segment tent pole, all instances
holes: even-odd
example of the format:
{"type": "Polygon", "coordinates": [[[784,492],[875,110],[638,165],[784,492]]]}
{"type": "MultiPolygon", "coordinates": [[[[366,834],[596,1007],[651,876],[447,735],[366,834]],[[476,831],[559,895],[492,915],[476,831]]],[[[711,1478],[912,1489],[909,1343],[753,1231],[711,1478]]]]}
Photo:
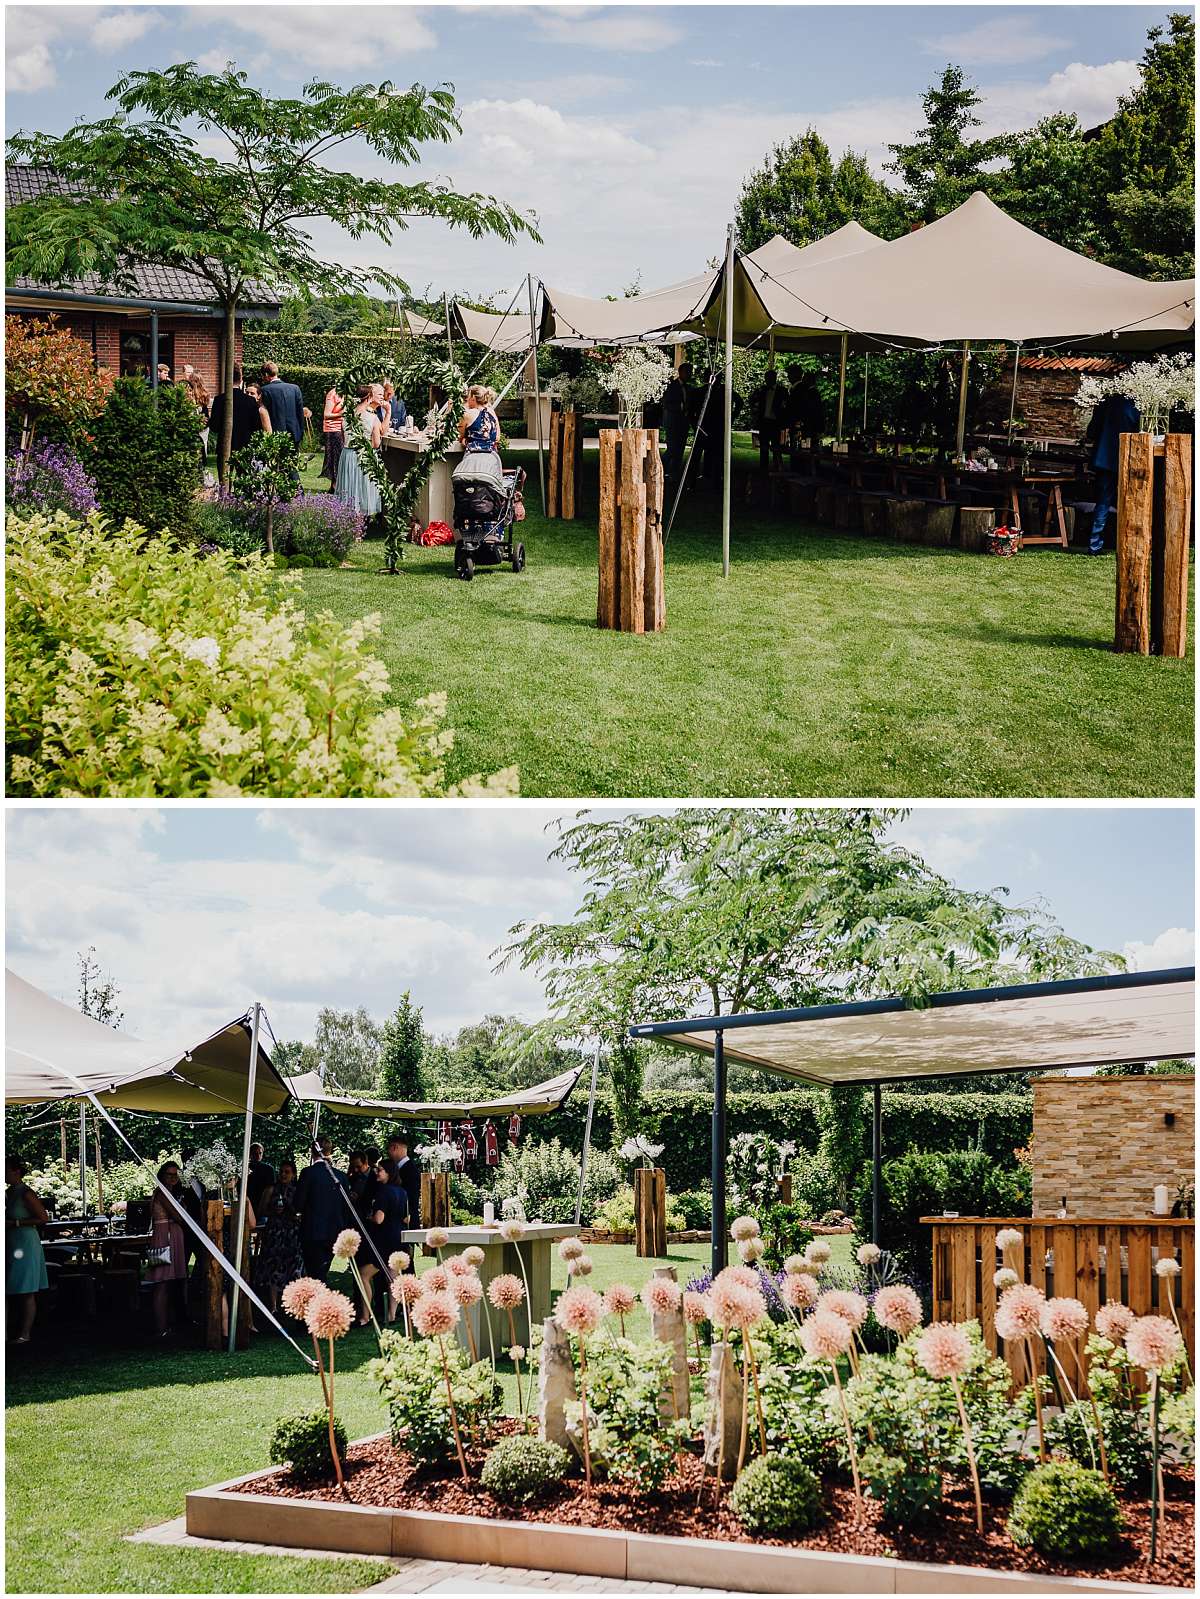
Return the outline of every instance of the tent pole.
{"type": "Polygon", "coordinates": [[[862,428],[864,438],[868,430],[868,397],[869,375],[869,352],[864,357],[864,382],[862,428]]]}
{"type": "Polygon", "coordinates": [[[881,1178],[881,1087],[877,1082],[873,1087],[872,1126],[872,1222],[871,1241],[878,1246],[880,1227],[881,1178]]]}
{"type": "MultiPolygon", "coordinates": [[[[245,1115],[234,1263],[239,1274],[242,1267],[248,1197],[248,1173],[252,1128],[261,1006],[259,1002],[254,1003],[252,1017],[246,1108],[245,1115]]],[[[229,1318],[228,1351],[231,1355],[235,1350],[240,1289],[240,1284],[235,1281],[232,1291],[229,1318]]]]}
{"type": "Polygon", "coordinates": [[[841,340],[836,436],[838,444],[842,443],[843,435],[848,343],[848,335],[844,333],[841,340]]]}
{"type": "Polygon", "coordinates": [[[590,1146],[601,1049],[601,1045],[598,1038],[592,1066],[588,1104],[581,1156],[581,1171],[580,1184],[575,1211],[575,1227],[581,1226],[581,1215],[586,1176],[586,1167],[590,1146]]]}
{"type": "Polygon", "coordinates": [[[543,453],[542,415],[540,401],[540,382],[537,363],[538,340],[535,313],[535,293],[530,272],[527,276],[531,338],[530,355],[532,366],[535,402],[536,434],[538,453],[539,484],[543,517],[547,514],[547,506],[543,453]]]}
{"type": "Polygon", "coordinates": [[[1021,346],[1019,341],[1014,348],[1014,361],[1007,434],[1008,434],[1008,443],[1011,445],[1013,435],[1017,392],[1018,374],[1021,346]]]}
{"type": "Polygon", "coordinates": [[[711,1147],[712,1219],[711,1268],[714,1278],[726,1265],[726,1102],[727,1072],[724,1053],[723,1028],[718,1027],[715,1032],[713,1057],[714,1077],[714,1094],[712,1118],[711,1147]]]}
{"type": "Polygon", "coordinates": [[[962,460],[965,438],[968,374],[970,354],[969,342],[963,342],[960,377],[960,388],[956,440],[956,459],[962,460]]]}
{"type": "Polygon", "coordinates": [[[87,1165],[86,1134],[86,1103],[81,1102],[79,1113],[79,1176],[81,1199],[81,1217],[86,1220],[88,1213],[86,1187],[87,1165]]]}
{"type": "Polygon", "coordinates": [[[724,358],[724,462],[722,512],[722,556],[723,574],[727,579],[730,574],[730,529],[731,507],[733,367],[733,285],[735,242],[736,237],[734,224],[730,224],[727,229],[724,292],[725,353],[724,358]]]}
{"type": "Polygon", "coordinates": [[[93,1122],[95,1142],[97,1188],[97,1213],[104,1214],[101,1138],[99,1118],[94,1118],[93,1122]]]}
{"type": "Polygon", "coordinates": [[[444,291],[443,295],[448,357],[449,364],[453,365],[453,347],[448,292],[444,291]]]}

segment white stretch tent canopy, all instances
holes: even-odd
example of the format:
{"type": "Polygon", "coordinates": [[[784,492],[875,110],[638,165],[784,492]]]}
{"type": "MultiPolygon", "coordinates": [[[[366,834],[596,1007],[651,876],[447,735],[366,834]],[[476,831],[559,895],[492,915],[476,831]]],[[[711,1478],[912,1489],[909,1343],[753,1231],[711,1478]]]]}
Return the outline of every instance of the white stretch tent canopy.
{"type": "Polygon", "coordinates": [[[412,310],[405,309],[402,314],[409,333],[415,337],[445,337],[446,331],[445,323],[428,318],[419,313],[412,310]]]}
{"type": "MultiPolygon", "coordinates": [[[[91,1091],[105,1107],[168,1113],[245,1114],[250,1062],[250,1027],[243,1016],[200,1038],[168,1046],[144,1042],[83,1015],[6,969],[6,1104],[27,1104],[72,1099],[91,1091]]],[[[280,1111],[290,1100],[287,1085],[259,1045],[253,1107],[256,1112],[280,1111]]]]}
{"type": "Polygon", "coordinates": [[[673,331],[698,318],[710,298],[717,271],[711,271],[665,288],[616,300],[590,299],[543,286],[545,302],[544,323],[548,342],[570,346],[617,345],[644,342],[668,342],[673,331]]]}
{"type": "MultiPolygon", "coordinates": [[[[540,329],[535,337],[535,325],[527,312],[494,313],[474,310],[453,300],[450,309],[452,327],[458,336],[488,347],[493,351],[503,354],[525,353],[540,340],[540,329]]],[[[440,331],[445,334],[444,325],[440,331]]]]}
{"type": "Polygon", "coordinates": [[[381,1118],[398,1121],[425,1121],[471,1119],[518,1114],[523,1117],[554,1112],[561,1108],[575,1087],[583,1070],[582,1066],[510,1095],[465,1102],[413,1102],[351,1098],[326,1091],[317,1072],[303,1073],[288,1080],[288,1086],[294,1098],[304,1103],[320,1106],[334,1113],[381,1118]]]}
{"type": "MultiPolygon", "coordinates": [[[[837,234],[810,247],[792,267],[756,269],[742,256],[736,267],[734,339],[743,343],[776,324],[776,344],[805,335],[854,335],[912,345],[943,343],[1070,341],[1132,349],[1152,349],[1186,340],[1194,327],[1195,281],[1152,283],[1101,264],[1057,244],[1011,218],[979,191],[951,213],[894,241],[842,252],[834,259],[819,260],[813,253],[832,244],[837,234]]],[[[705,329],[716,336],[723,326],[719,284],[704,314],[705,329]]]]}
{"type": "MultiPolygon", "coordinates": [[[[725,1057],[817,1085],[861,1084],[1016,1070],[1051,1070],[1193,1056],[1195,1048],[1195,996],[1194,967],[932,995],[926,1007],[917,1009],[897,999],[720,1017],[725,1057]]],[[[630,1035],[713,1053],[717,1018],[632,1026],[630,1035]]]]}

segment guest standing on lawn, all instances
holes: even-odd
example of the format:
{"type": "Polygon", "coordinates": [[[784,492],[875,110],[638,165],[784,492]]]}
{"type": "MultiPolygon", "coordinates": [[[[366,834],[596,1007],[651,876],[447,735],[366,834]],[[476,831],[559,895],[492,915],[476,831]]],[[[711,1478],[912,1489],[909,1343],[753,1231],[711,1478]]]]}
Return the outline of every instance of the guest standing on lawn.
{"type": "Polygon", "coordinates": [[[345,407],[341,397],[332,386],[325,396],[323,415],[323,439],[324,445],[323,476],[329,481],[331,492],[336,486],[339,463],[345,441],[345,407]]]}
{"type": "MultiPolygon", "coordinates": [[[[323,1281],[329,1271],[333,1256],[333,1246],[338,1234],[353,1222],[353,1212],[349,1203],[346,1174],[333,1166],[332,1159],[332,1140],[323,1135],[315,1144],[313,1162],[300,1174],[295,1195],[295,1207],[299,1215],[299,1227],[305,1274],[323,1281]]],[[[344,460],[350,458],[351,452],[347,450],[344,460]]]]}
{"type": "Polygon", "coordinates": [[[278,1311],[280,1293],[288,1283],[303,1275],[305,1262],[301,1242],[296,1202],[298,1177],[295,1162],[288,1156],[280,1162],[277,1181],[267,1206],[258,1265],[258,1279],[262,1286],[266,1302],[273,1311],[278,1311]]]}
{"type": "Polygon", "coordinates": [[[355,408],[346,426],[346,443],[339,460],[335,491],[338,497],[353,505],[368,518],[376,517],[381,509],[380,491],[375,482],[364,472],[359,459],[356,441],[363,441],[374,452],[378,453],[382,437],[382,425],[375,410],[383,398],[382,385],[362,383],[358,388],[355,408]]]}
{"type": "MultiPolygon", "coordinates": [[[[258,399],[243,388],[243,375],[241,366],[235,366],[233,376],[232,406],[233,417],[231,449],[233,453],[247,446],[254,434],[260,431],[271,431],[270,420],[258,399]]],[[[211,432],[219,439],[222,433],[226,395],[219,392],[212,401],[210,409],[211,432]]]]}
{"type": "Polygon", "coordinates": [[[452,474],[456,481],[485,481],[503,493],[503,469],[499,454],[500,424],[494,406],[495,392],[486,386],[473,385],[467,389],[465,408],[459,426],[459,441],[465,453],[452,474]]]}
{"type": "Polygon", "coordinates": [[[779,384],[776,370],[772,367],[766,372],[763,384],[756,388],[750,399],[751,416],[759,433],[760,469],[766,475],[773,464],[776,471],[782,469],[782,453],[781,436],[786,410],[785,392],[779,384]]]}
{"type": "Polygon", "coordinates": [[[1095,408],[1087,429],[1087,440],[1093,445],[1090,462],[1096,481],[1096,502],[1089,542],[1089,555],[1101,555],[1104,551],[1106,526],[1116,504],[1119,439],[1121,432],[1138,432],[1141,427],[1140,414],[1133,400],[1121,394],[1107,394],[1095,408]]]}
{"type": "MultiPolygon", "coordinates": [[[[407,1197],[396,1162],[390,1159],[380,1161],[376,1171],[376,1183],[372,1196],[372,1209],[368,1219],[368,1235],[375,1249],[360,1258],[366,1300],[358,1324],[364,1325],[370,1320],[370,1302],[373,1291],[373,1280],[379,1270],[376,1254],[385,1261],[395,1252],[402,1248],[402,1234],[408,1223],[407,1197]]],[[[395,1320],[396,1302],[388,1295],[387,1318],[390,1323],[395,1320]]]]}
{"type": "Polygon", "coordinates": [[[6,1162],[6,1290],[10,1320],[10,1343],[29,1344],[36,1311],[36,1295],[49,1287],[41,1238],[36,1228],[49,1220],[44,1205],[24,1180],[27,1168],[24,1162],[10,1157],[6,1162]]]}
{"type": "MultiPolygon", "coordinates": [[[[151,1202],[151,1251],[167,1251],[164,1259],[147,1267],[146,1279],[152,1286],[152,1305],[156,1336],[161,1340],[167,1336],[169,1329],[169,1306],[173,1284],[186,1282],[186,1250],[183,1226],[178,1212],[160,1190],[156,1187],[151,1202]]],[[[158,1169],[157,1179],[182,1206],[183,1194],[179,1164],[170,1160],[158,1169]]]]}
{"type": "Polygon", "coordinates": [[[681,475],[688,431],[692,369],[689,363],[683,363],[674,373],[663,396],[662,407],[662,423],[665,435],[664,476],[665,488],[670,496],[676,492],[681,475]]]}
{"type": "Polygon", "coordinates": [[[410,1158],[408,1140],[406,1134],[400,1133],[389,1138],[387,1145],[388,1157],[396,1163],[407,1198],[408,1224],[409,1228],[418,1228],[422,1225],[421,1216],[421,1173],[418,1164],[410,1158]]]}
{"type": "Polygon", "coordinates": [[[278,366],[273,362],[265,362],[262,368],[261,390],[263,404],[270,418],[273,432],[288,432],[298,448],[303,441],[305,424],[312,414],[304,405],[303,395],[298,385],[279,378],[278,366]]]}

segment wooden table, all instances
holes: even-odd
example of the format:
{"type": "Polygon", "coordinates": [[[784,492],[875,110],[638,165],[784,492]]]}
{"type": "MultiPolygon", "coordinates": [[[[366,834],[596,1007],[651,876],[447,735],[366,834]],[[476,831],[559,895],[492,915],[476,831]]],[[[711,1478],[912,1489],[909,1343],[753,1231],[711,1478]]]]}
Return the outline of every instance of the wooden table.
{"type": "Polygon", "coordinates": [[[1046,469],[1023,473],[1015,471],[974,471],[955,469],[955,477],[960,488],[969,488],[974,492],[999,498],[1002,504],[1007,502],[1012,512],[1012,527],[1019,535],[1019,548],[1031,545],[1058,545],[1065,550],[1069,546],[1062,494],[1063,485],[1078,481],[1075,473],[1063,470],[1046,469]],[[1047,502],[1040,533],[1027,534],[1022,527],[1019,498],[1022,489],[1040,487],[1047,490],[1047,502]],[[1057,520],[1057,533],[1049,532],[1052,518],[1057,520]]]}
{"type": "MultiPolygon", "coordinates": [[[[514,1245],[499,1238],[498,1226],[461,1226],[448,1228],[449,1244],[441,1252],[442,1258],[471,1246],[483,1248],[485,1257],[477,1270],[485,1290],[494,1277],[507,1272],[522,1278],[522,1261],[528,1282],[529,1302],[513,1313],[517,1341],[527,1349],[531,1347],[530,1322],[538,1326],[550,1314],[551,1256],[552,1244],[579,1231],[573,1225],[526,1222],[521,1240],[514,1245]]],[[[464,1319],[469,1319],[477,1353],[482,1356],[487,1348],[487,1333],[479,1304],[463,1312],[464,1319]]],[[[490,1311],[497,1348],[506,1348],[512,1343],[506,1312],[490,1311]]],[[[401,1235],[406,1246],[424,1243],[428,1229],[408,1229],[401,1235]]],[[[461,1320],[458,1335],[465,1348],[469,1343],[461,1320]]]]}
{"type": "MultiPolygon", "coordinates": [[[[434,462],[412,516],[424,528],[434,521],[441,521],[453,527],[453,499],[452,470],[463,451],[456,442],[444,457],[434,462]]],[[[401,484],[420,456],[430,448],[430,441],[424,433],[413,435],[385,434],[382,441],[383,462],[389,479],[396,484],[401,484]]]]}

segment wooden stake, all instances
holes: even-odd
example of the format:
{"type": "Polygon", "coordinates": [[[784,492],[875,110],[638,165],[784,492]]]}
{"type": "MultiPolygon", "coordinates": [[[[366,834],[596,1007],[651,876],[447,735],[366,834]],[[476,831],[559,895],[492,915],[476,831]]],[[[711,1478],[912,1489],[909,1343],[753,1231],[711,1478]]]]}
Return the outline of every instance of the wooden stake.
{"type": "Polygon", "coordinates": [[[599,576],[597,623],[600,628],[615,629],[619,627],[619,588],[617,572],[619,525],[618,451],[621,435],[617,429],[602,429],[600,433],[599,576]]]}
{"type": "Polygon", "coordinates": [[[1117,503],[1117,544],[1115,648],[1116,652],[1148,654],[1150,647],[1150,584],[1153,512],[1153,442],[1150,433],[1120,434],[1117,503]]]}
{"type": "Polygon", "coordinates": [[[622,429],[621,443],[620,520],[619,556],[620,624],[622,631],[640,634],[645,631],[644,597],[646,522],[646,486],[644,467],[647,435],[644,429],[622,429]]]}
{"type": "Polygon", "coordinates": [[[646,632],[657,632],[665,627],[664,557],[662,530],[664,487],[664,469],[659,447],[659,430],[649,430],[646,460],[645,505],[644,627],[646,632]]]}
{"type": "Polygon", "coordinates": [[[1164,479],[1162,626],[1162,655],[1181,659],[1187,654],[1188,558],[1192,504],[1192,465],[1189,436],[1168,433],[1165,443],[1164,479]]]}

